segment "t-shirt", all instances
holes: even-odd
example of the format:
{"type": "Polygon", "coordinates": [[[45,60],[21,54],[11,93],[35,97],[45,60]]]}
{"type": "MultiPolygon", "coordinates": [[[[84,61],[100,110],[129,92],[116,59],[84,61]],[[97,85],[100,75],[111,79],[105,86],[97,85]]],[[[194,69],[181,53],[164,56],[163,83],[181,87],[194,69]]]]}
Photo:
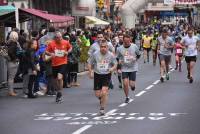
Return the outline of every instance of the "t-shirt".
{"type": "Polygon", "coordinates": [[[94,53],[92,57],[88,59],[88,63],[94,67],[94,72],[98,74],[108,74],[110,73],[109,70],[111,68],[115,65],[117,64],[117,62],[115,56],[114,57],[113,53],[109,52],[106,52],[108,53],[104,55],[99,51],[98,51],[94,53]]]}
{"type": "Polygon", "coordinates": [[[122,69],[121,67],[122,72],[131,72],[138,71],[138,68],[137,55],[140,55],[140,53],[139,49],[136,44],[131,44],[131,46],[127,48],[126,49],[123,45],[118,48],[117,51],[117,58],[120,59],[118,60],[122,62],[122,69]]]}
{"type": "Polygon", "coordinates": [[[188,37],[190,36],[185,36],[182,41],[182,43],[186,46],[187,46],[185,50],[185,56],[196,56],[197,54],[197,41],[199,41],[199,38],[196,36],[192,36],[192,38],[188,37]]]}
{"type": "Polygon", "coordinates": [[[148,36],[150,37],[144,36],[143,39],[143,47],[146,48],[150,48],[151,47],[151,43],[152,37],[148,36]]]}
{"type": "Polygon", "coordinates": [[[55,55],[54,59],[53,57],[52,60],[52,66],[58,66],[62,65],[67,64],[67,57],[64,53],[68,51],[68,50],[72,48],[71,44],[67,41],[65,40],[61,40],[61,42],[62,43],[58,44],[53,40],[48,46],[46,50],[47,52],[54,53],[55,55]]]}
{"type": "Polygon", "coordinates": [[[174,45],[173,41],[169,36],[165,39],[164,40],[162,36],[161,35],[158,39],[158,45],[160,45],[160,54],[165,55],[171,55],[171,48],[166,48],[164,47],[166,44],[170,46],[173,46],[174,45]]]}

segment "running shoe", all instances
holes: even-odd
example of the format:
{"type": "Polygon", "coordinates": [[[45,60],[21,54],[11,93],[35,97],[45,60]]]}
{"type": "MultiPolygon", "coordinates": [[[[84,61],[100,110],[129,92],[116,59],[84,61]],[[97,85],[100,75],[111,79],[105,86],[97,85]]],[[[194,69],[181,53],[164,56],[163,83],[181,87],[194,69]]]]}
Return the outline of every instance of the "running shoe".
{"type": "Polygon", "coordinates": [[[60,97],[56,99],[56,103],[59,104],[63,102],[63,98],[61,97],[60,97]]]}
{"type": "Polygon", "coordinates": [[[169,65],[170,70],[173,69],[172,65],[169,65]]]}
{"type": "Polygon", "coordinates": [[[135,91],[135,86],[130,88],[132,89],[130,90],[135,91]]]}
{"type": "Polygon", "coordinates": [[[59,91],[56,96],[56,103],[62,103],[63,101],[62,95],[59,91]]]}
{"type": "Polygon", "coordinates": [[[105,114],[105,113],[104,109],[100,109],[99,114],[100,116],[104,116],[105,114]]]}
{"type": "Polygon", "coordinates": [[[129,103],[130,102],[130,98],[128,96],[125,100],[125,103],[129,103]]]}
{"type": "Polygon", "coordinates": [[[162,77],[161,76],[160,80],[163,84],[164,81],[164,78],[162,77]]]}
{"type": "Polygon", "coordinates": [[[190,76],[189,83],[193,83],[193,78],[191,77],[190,76]]]}

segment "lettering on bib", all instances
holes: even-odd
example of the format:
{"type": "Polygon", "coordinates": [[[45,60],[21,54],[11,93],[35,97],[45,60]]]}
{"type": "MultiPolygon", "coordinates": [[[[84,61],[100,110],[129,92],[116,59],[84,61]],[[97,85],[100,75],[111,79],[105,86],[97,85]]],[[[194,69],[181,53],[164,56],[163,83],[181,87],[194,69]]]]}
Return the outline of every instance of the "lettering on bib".
{"type": "Polygon", "coordinates": [[[105,72],[109,70],[109,64],[105,62],[101,63],[97,63],[97,69],[101,72],[105,72]]]}
{"type": "Polygon", "coordinates": [[[182,54],[183,53],[182,49],[176,49],[176,53],[178,54],[182,54]]]}
{"type": "Polygon", "coordinates": [[[64,57],[64,53],[65,51],[64,50],[60,50],[56,49],[55,52],[55,56],[60,57],[64,57]]]}

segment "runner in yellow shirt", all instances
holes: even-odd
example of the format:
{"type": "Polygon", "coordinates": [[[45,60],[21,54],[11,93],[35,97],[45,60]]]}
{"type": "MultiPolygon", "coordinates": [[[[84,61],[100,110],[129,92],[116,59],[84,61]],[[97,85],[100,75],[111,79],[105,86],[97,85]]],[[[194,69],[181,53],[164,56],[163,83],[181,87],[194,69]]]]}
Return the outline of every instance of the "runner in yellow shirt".
{"type": "Polygon", "coordinates": [[[143,36],[142,41],[143,49],[144,63],[146,63],[146,61],[149,62],[149,53],[151,49],[152,37],[151,38],[150,33],[147,33],[147,34],[143,36]]]}

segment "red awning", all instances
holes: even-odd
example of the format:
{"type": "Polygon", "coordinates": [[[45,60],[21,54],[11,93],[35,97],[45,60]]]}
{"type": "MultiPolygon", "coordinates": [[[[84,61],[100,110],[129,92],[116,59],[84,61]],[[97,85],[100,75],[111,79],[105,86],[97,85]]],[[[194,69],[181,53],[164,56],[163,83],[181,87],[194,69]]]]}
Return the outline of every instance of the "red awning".
{"type": "Polygon", "coordinates": [[[41,10],[33,9],[19,9],[24,12],[35,16],[50,22],[50,23],[55,24],[56,24],[56,23],[61,25],[65,24],[70,25],[74,24],[74,17],[68,16],[64,16],[52,14],[48,14],[47,12],[41,10]],[[64,24],[61,24],[62,23],[64,24]]]}

